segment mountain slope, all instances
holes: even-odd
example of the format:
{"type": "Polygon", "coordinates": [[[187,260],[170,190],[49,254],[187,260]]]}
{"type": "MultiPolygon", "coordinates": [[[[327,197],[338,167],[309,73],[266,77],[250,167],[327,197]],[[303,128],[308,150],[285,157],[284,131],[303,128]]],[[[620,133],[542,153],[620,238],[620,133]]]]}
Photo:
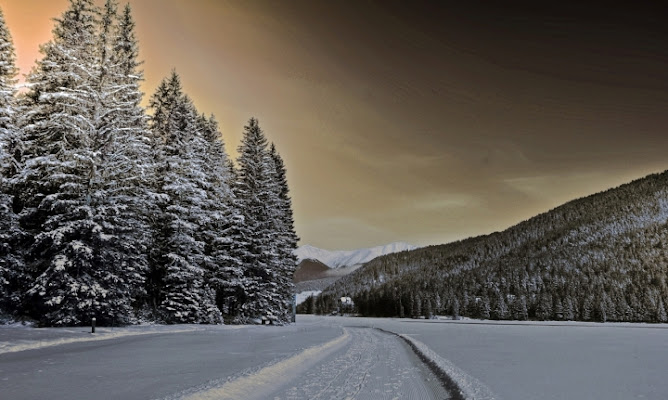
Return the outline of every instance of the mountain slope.
{"type": "Polygon", "coordinates": [[[306,259],[318,260],[331,268],[338,268],[348,266],[353,266],[365,263],[377,257],[387,254],[416,249],[416,247],[406,243],[396,242],[387,245],[361,249],[338,251],[331,251],[318,248],[308,245],[301,246],[294,253],[297,257],[299,262],[306,259]]]}
{"type": "Polygon", "coordinates": [[[296,283],[317,279],[328,277],[327,272],[331,269],[326,265],[318,260],[310,259],[303,259],[298,265],[295,271],[293,278],[293,282],[296,283]]]}
{"type": "Polygon", "coordinates": [[[668,298],[668,171],[646,177],[607,191],[572,201],[501,232],[460,241],[377,258],[325,290],[315,303],[318,311],[327,311],[334,306],[337,296],[352,295],[363,315],[391,316],[413,316],[441,313],[500,319],[554,319],[640,321],[665,321],[668,298]]]}

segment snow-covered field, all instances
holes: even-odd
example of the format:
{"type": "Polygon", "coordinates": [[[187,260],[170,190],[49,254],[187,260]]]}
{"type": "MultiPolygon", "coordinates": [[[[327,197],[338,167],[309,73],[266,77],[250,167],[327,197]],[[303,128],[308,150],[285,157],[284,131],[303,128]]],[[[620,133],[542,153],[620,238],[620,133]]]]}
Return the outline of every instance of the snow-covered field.
{"type": "MultiPolygon", "coordinates": [[[[649,399],[668,400],[668,325],[632,324],[610,324],[571,322],[544,323],[536,322],[518,322],[426,320],[329,317],[340,320],[342,325],[374,326],[405,335],[420,342],[464,375],[462,385],[483,394],[479,398],[491,398],[509,400],[559,399],[649,399]]],[[[304,321],[319,317],[304,316],[299,319],[304,321]]]]}

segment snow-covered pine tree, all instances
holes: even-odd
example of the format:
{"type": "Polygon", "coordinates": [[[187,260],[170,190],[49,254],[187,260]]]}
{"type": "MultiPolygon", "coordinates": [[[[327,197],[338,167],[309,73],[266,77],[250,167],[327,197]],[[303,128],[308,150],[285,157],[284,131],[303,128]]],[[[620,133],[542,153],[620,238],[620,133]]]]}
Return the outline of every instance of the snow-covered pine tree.
{"type": "MultiPolygon", "coordinates": [[[[19,149],[18,136],[15,124],[15,104],[16,80],[17,70],[15,64],[16,57],[14,48],[12,38],[4,19],[4,15],[0,9],[0,173],[2,178],[9,178],[15,175],[18,166],[14,156],[15,151],[19,149]]],[[[1,188],[5,189],[7,185],[3,184],[1,188]]]]}
{"type": "Polygon", "coordinates": [[[218,125],[213,116],[207,118],[201,115],[198,119],[199,128],[206,145],[204,150],[202,168],[206,179],[207,201],[203,206],[207,211],[208,220],[204,221],[200,233],[201,239],[205,244],[205,265],[207,273],[207,282],[216,292],[216,304],[226,318],[233,320],[234,316],[232,312],[237,302],[237,294],[242,293],[238,288],[243,285],[243,267],[242,262],[244,245],[246,236],[244,222],[237,202],[231,188],[235,178],[234,169],[230,167],[230,160],[225,150],[221,134],[218,129],[218,125]]]}
{"type": "Polygon", "coordinates": [[[284,303],[281,317],[285,320],[289,320],[291,311],[291,306],[294,290],[293,278],[297,263],[297,258],[294,253],[297,247],[299,239],[294,228],[294,222],[291,199],[289,195],[289,191],[285,166],[283,160],[272,142],[270,149],[270,155],[273,161],[274,169],[274,180],[277,191],[278,203],[278,230],[276,238],[277,242],[278,258],[278,291],[281,299],[284,303]]]}
{"type": "Polygon", "coordinates": [[[116,10],[117,6],[115,0],[107,0],[104,6],[99,30],[98,51],[100,68],[95,79],[96,99],[93,112],[95,127],[95,136],[93,144],[96,172],[91,183],[91,206],[95,209],[94,220],[101,228],[100,240],[97,244],[109,291],[107,298],[108,305],[102,308],[98,320],[124,323],[133,321],[132,304],[137,297],[143,297],[144,279],[148,266],[146,254],[150,236],[147,219],[153,205],[148,183],[153,175],[150,153],[150,141],[146,115],[140,104],[142,96],[139,86],[142,76],[139,67],[137,41],[134,34],[134,24],[128,4],[119,20],[116,10]]]}
{"type": "Polygon", "coordinates": [[[43,56],[27,79],[30,86],[21,122],[24,134],[23,168],[18,180],[21,197],[19,202],[21,225],[35,238],[27,253],[27,266],[34,280],[28,292],[27,311],[44,325],[73,325],[86,322],[99,311],[101,302],[109,293],[102,283],[102,277],[91,241],[99,237],[101,227],[93,221],[94,211],[91,205],[90,184],[95,172],[93,144],[94,136],[94,120],[91,105],[95,102],[94,79],[98,72],[96,24],[99,12],[91,0],[72,0],[68,9],[56,22],[53,32],[54,39],[41,47],[43,56]]]}
{"type": "Polygon", "coordinates": [[[279,207],[275,178],[275,167],[268,148],[268,142],[256,119],[252,117],[244,130],[239,152],[238,164],[239,170],[237,183],[234,187],[236,194],[240,201],[242,211],[248,232],[246,253],[242,261],[245,266],[245,283],[242,296],[244,300],[239,317],[240,320],[256,318],[270,313],[283,320],[286,313],[284,302],[280,293],[283,289],[279,287],[280,277],[278,241],[279,207]]]}
{"type": "Polygon", "coordinates": [[[125,323],[131,321],[133,289],[141,279],[139,257],[141,244],[124,235],[133,219],[126,214],[119,184],[127,191],[137,192],[121,174],[131,169],[129,160],[139,151],[132,143],[121,145],[133,129],[142,127],[126,117],[137,111],[138,103],[130,104],[123,98],[124,88],[133,86],[122,79],[117,62],[123,55],[113,54],[123,28],[117,22],[115,1],[107,1],[102,12],[91,0],[71,0],[69,7],[55,25],[52,40],[41,48],[43,56],[28,78],[30,89],[25,98],[24,113],[21,123],[25,141],[23,159],[25,166],[18,180],[21,196],[18,205],[22,226],[36,238],[28,249],[29,270],[34,280],[27,293],[26,310],[44,325],[73,325],[87,323],[94,316],[102,324],[125,323]]]}
{"type": "Polygon", "coordinates": [[[19,246],[22,236],[18,223],[18,219],[13,209],[13,185],[12,181],[18,171],[18,155],[20,151],[19,135],[15,122],[15,87],[17,70],[15,66],[15,53],[11,35],[6,25],[2,11],[0,9],[0,310],[10,311],[14,310],[18,299],[15,293],[17,289],[17,281],[24,268],[19,246]]]}
{"type": "Polygon", "coordinates": [[[167,131],[170,105],[177,101],[176,93],[171,93],[168,84],[168,79],[163,79],[150,99],[149,106],[152,112],[149,121],[151,137],[151,161],[154,166],[155,175],[150,189],[155,193],[156,207],[150,220],[151,244],[148,253],[148,271],[145,284],[146,298],[145,304],[155,317],[159,317],[159,307],[163,300],[163,281],[165,274],[165,259],[164,255],[168,233],[165,207],[170,198],[163,192],[166,168],[165,154],[166,136],[162,133],[167,131]]]}
{"type": "Polygon", "coordinates": [[[222,273],[224,277],[220,282],[221,286],[217,293],[217,303],[225,318],[233,323],[243,322],[245,318],[242,305],[246,303],[246,287],[249,287],[252,280],[246,273],[246,268],[243,260],[250,259],[248,238],[252,237],[243,214],[243,201],[237,196],[235,188],[238,183],[239,173],[229,156],[226,167],[228,174],[228,185],[232,190],[229,209],[229,216],[225,221],[220,232],[222,243],[219,243],[229,258],[229,263],[224,264],[222,273]]]}
{"type": "Polygon", "coordinates": [[[179,76],[174,71],[171,76],[163,81],[149,103],[153,110],[152,125],[158,164],[156,193],[161,194],[160,211],[154,228],[158,230],[155,243],[156,252],[152,258],[150,288],[149,292],[166,322],[173,323],[219,323],[222,318],[215,304],[215,292],[205,281],[205,267],[206,263],[205,244],[201,239],[200,230],[208,219],[204,205],[208,203],[207,180],[202,167],[204,151],[207,147],[198,122],[198,115],[190,99],[182,93],[179,76]]]}

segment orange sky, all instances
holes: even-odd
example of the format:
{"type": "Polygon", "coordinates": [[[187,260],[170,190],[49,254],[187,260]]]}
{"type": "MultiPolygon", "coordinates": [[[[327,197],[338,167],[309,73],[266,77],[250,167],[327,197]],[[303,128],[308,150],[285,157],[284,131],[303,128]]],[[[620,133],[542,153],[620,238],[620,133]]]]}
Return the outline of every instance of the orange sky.
{"type": "MultiPolygon", "coordinates": [[[[439,2],[382,2],[167,0],[132,0],[146,79],[144,86],[147,98],[173,67],[181,75],[184,88],[202,112],[216,114],[229,152],[235,155],[244,123],[254,115],[286,161],[298,234],[304,243],[331,249],[356,248],[403,240],[417,245],[435,244],[499,230],[567,201],[667,168],[668,84],[665,36],[644,13],[558,9],[468,9],[462,5],[437,6],[439,2]]],[[[69,3],[64,0],[0,0],[0,5],[13,35],[20,69],[26,74],[39,54],[38,45],[51,39],[52,18],[60,15],[69,3]]]]}

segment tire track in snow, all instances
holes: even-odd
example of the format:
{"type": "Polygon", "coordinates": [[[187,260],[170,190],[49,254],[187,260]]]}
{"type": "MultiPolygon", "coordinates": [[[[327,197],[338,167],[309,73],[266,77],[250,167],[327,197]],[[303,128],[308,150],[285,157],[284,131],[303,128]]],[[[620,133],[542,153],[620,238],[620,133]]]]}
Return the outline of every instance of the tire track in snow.
{"type": "Polygon", "coordinates": [[[423,343],[405,334],[395,334],[409,344],[414,352],[438,375],[440,379],[449,390],[452,395],[452,400],[501,400],[486,385],[462,370],[449,361],[441,357],[423,343]]]}
{"type": "Polygon", "coordinates": [[[335,399],[379,399],[383,400],[406,399],[412,400],[435,399],[446,399],[451,398],[438,378],[424,365],[406,344],[397,337],[372,328],[347,328],[353,338],[347,346],[332,356],[324,359],[297,379],[289,383],[268,398],[276,400],[290,400],[307,399],[312,400],[335,399]]]}
{"type": "Polygon", "coordinates": [[[282,382],[287,382],[295,379],[307,369],[318,363],[321,359],[333,353],[350,341],[350,333],[344,328],[343,334],[337,338],[321,345],[311,347],[287,359],[261,369],[255,373],[227,382],[221,386],[204,390],[182,397],[182,399],[193,400],[212,400],[241,399],[249,400],[258,399],[267,399],[272,392],[276,390],[276,385],[282,382]]]}

